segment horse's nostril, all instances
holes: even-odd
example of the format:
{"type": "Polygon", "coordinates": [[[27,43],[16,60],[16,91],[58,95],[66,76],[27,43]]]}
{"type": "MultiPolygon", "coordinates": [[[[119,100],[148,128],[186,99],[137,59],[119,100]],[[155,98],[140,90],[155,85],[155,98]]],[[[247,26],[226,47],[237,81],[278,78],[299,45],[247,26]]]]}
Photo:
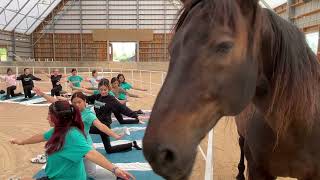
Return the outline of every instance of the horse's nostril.
{"type": "Polygon", "coordinates": [[[159,154],[160,160],[161,162],[165,164],[169,163],[173,163],[176,159],[175,153],[172,150],[168,149],[164,149],[160,151],[160,156],[159,154]]]}

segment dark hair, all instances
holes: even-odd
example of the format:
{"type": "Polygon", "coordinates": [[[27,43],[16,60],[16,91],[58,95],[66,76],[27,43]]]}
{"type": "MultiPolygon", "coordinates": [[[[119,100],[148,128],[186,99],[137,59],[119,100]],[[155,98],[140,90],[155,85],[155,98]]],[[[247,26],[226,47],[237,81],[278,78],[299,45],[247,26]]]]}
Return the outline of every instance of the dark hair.
{"type": "Polygon", "coordinates": [[[98,71],[96,70],[92,70],[92,76],[98,71]]]}
{"type": "Polygon", "coordinates": [[[29,69],[30,68],[24,68],[24,72],[29,69]]]}
{"type": "Polygon", "coordinates": [[[72,95],[71,100],[71,101],[75,98],[79,98],[85,101],[86,101],[86,95],[85,95],[81,92],[76,92],[72,95]]]}
{"type": "Polygon", "coordinates": [[[77,71],[77,69],[73,68],[71,71],[71,73],[75,71],[77,71]]]}
{"type": "Polygon", "coordinates": [[[8,68],[7,71],[8,74],[11,70],[12,73],[12,69],[10,68],[8,68]]]}
{"type": "Polygon", "coordinates": [[[77,127],[86,138],[84,131],[84,125],[81,118],[80,111],[72,105],[67,101],[55,101],[57,102],[51,104],[49,107],[49,113],[51,120],[54,125],[54,131],[51,137],[48,141],[45,146],[46,150],[46,153],[49,155],[60,150],[63,146],[65,142],[65,137],[69,130],[73,127],[77,127]]]}
{"type": "Polygon", "coordinates": [[[119,74],[118,73],[117,78],[119,81],[120,82],[119,78],[122,76],[124,80],[123,82],[125,82],[125,78],[123,74],[119,74]]]}
{"type": "Polygon", "coordinates": [[[103,78],[103,80],[102,78],[98,84],[99,89],[101,86],[107,86],[109,89],[109,80],[105,78],[103,78]]]}
{"type": "Polygon", "coordinates": [[[111,83],[113,83],[117,81],[120,83],[117,77],[113,77],[111,80],[111,83]]]}

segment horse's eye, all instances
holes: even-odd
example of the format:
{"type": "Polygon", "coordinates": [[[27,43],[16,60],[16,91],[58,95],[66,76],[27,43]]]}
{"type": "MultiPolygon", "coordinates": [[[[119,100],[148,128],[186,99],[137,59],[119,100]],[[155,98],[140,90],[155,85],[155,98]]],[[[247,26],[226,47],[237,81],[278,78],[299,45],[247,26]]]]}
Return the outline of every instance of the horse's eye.
{"type": "Polygon", "coordinates": [[[234,44],[233,42],[223,42],[219,44],[216,46],[216,53],[220,53],[225,54],[229,52],[231,52],[229,51],[233,48],[234,44]]]}

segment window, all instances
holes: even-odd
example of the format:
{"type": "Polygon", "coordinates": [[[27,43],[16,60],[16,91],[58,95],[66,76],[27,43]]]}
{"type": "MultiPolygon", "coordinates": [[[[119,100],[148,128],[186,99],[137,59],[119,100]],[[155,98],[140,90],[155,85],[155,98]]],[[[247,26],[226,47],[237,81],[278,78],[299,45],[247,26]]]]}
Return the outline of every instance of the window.
{"type": "Polygon", "coordinates": [[[306,39],[308,44],[314,53],[317,54],[318,49],[319,33],[320,32],[313,32],[315,33],[310,33],[306,34],[306,39]]]}
{"type": "Polygon", "coordinates": [[[5,48],[0,48],[0,61],[7,61],[7,49],[5,48]]]}
{"type": "Polygon", "coordinates": [[[111,42],[111,43],[113,54],[112,60],[117,62],[132,61],[136,61],[136,51],[137,45],[136,47],[136,42],[111,42]]]}

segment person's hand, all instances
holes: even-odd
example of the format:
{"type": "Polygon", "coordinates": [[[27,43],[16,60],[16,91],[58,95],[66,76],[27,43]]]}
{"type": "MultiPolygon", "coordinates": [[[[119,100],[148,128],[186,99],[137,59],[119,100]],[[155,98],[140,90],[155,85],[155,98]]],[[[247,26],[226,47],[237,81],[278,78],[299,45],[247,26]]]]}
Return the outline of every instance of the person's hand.
{"type": "Polygon", "coordinates": [[[43,93],[39,87],[34,87],[33,90],[38,96],[43,96],[44,93],[43,93]]]}
{"type": "Polygon", "coordinates": [[[131,174],[125,171],[120,169],[121,168],[117,168],[116,170],[115,168],[115,176],[119,177],[125,180],[130,180],[131,179],[135,180],[135,177],[131,174]]]}
{"type": "Polygon", "coordinates": [[[11,139],[9,142],[12,144],[23,145],[22,141],[15,139],[11,139]]]}
{"type": "Polygon", "coordinates": [[[117,140],[123,139],[122,138],[126,135],[123,133],[118,134],[115,138],[117,140]]]}

